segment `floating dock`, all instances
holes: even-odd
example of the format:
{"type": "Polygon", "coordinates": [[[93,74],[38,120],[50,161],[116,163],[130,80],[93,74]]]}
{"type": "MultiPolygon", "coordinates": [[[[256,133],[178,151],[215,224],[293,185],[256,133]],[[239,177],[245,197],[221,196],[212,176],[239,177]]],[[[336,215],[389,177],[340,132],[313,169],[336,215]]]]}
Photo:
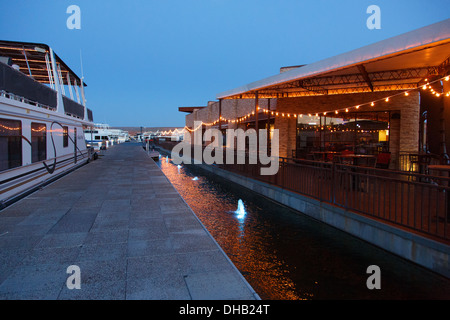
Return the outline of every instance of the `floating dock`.
{"type": "Polygon", "coordinates": [[[238,299],[259,300],[258,296],[195,215],[140,144],[126,143],[109,148],[101,158],[80,168],[0,211],[0,299],[63,299],[169,300],[238,299]],[[71,266],[79,267],[80,289],[70,287],[76,275],[71,266]]]}

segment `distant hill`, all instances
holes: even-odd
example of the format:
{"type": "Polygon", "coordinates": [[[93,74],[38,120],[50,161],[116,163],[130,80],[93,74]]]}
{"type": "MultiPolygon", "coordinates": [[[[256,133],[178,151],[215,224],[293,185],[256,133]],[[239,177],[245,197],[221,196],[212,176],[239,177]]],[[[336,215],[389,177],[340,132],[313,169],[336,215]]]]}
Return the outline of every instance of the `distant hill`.
{"type": "MultiPolygon", "coordinates": [[[[180,130],[183,128],[181,127],[142,127],[142,132],[151,131],[158,131],[156,130],[164,131],[173,130],[178,128],[180,130]]],[[[129,133],[129,135],[134,135],[141,132],[141,127],[110,127],[113,129],[119,129],[130,132],[129,133]]]]}

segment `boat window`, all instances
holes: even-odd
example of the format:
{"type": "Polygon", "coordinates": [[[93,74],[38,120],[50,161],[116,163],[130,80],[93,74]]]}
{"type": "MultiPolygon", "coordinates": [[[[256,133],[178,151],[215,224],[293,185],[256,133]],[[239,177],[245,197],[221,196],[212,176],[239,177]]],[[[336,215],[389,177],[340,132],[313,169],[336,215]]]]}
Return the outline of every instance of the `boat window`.
{"type": "Polygon", "coordinates": [[[46,125],[41,123],[31,123],[31,132],[32,154],[32,163],[44,160],[46,160],[47,155],[46,154],[46,125]]]}
{"type": "Polygon", "coordinates": [[[95,140],[100,140],[100,136],[95,136],[95,140]]]}
{"type": "Polygon", "coordinates": [[[68,147],[68,142],[69,138],[68,133],[68,128],[67,126],[63,126],[63,147],[68,147]]]}
{"type": "Polygon", "coordinates": [[[1,171],[21,166],[22,164],[22,130],[21,121],[17,120],[4,119],[0,119],[0,171],[1,171]]]}

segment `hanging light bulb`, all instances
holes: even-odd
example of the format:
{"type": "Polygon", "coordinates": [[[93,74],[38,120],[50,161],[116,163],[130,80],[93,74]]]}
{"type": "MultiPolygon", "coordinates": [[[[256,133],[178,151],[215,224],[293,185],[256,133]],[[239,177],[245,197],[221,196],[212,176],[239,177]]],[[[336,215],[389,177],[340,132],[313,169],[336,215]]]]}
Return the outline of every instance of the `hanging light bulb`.
{"type": "Polygon", "coordinates": [[[405,92],[405,96],[409,96],[409,93],[407,92],[405,92]]]}
{"type": "Polygon", "coordinates": [[[384,100],[387,102],[389,102],[389,97],[388,97],[384,100]]]}
{"type": "Polygon", "coordinates": [[[374,102],[371,102],[371,106],[374,106],[374,102]]]}

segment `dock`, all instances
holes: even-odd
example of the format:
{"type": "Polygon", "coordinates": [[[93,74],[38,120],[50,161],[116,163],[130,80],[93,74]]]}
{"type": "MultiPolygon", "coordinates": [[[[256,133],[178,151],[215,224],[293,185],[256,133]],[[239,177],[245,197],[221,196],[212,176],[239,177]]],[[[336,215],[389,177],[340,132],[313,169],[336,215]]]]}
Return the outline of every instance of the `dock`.
{"type": "Polygon", "coordinates": [[[100,158],[68,174],[0,211],[0,299],[107,300],[259,300],[258,296],[155,163],[139,143],[123,143],[106,150],[100,158]],[[80,289],[70,286],[79,281],[80,289]],[[75,272],[72,266],[79,267],[79,273],[75,272]]]}

